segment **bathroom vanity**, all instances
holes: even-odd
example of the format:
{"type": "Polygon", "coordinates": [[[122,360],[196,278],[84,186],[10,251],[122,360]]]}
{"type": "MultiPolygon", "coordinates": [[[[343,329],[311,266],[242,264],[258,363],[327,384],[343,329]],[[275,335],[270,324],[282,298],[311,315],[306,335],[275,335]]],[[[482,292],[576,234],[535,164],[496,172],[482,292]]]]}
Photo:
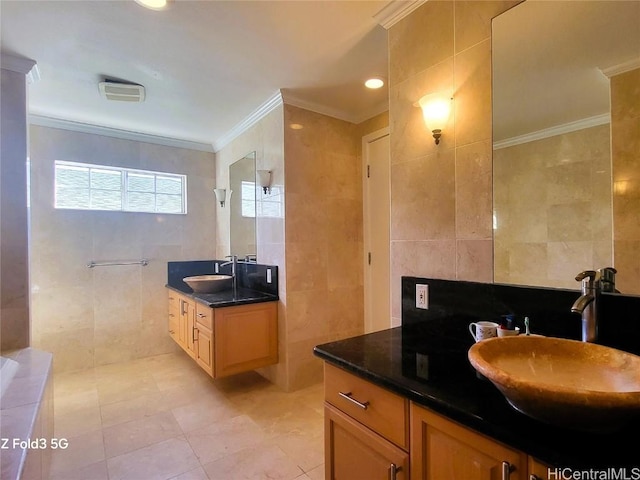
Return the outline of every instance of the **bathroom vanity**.
{"type": "MultiPolygon", "coordinates": [[[[313,352],[325,362],[325,466],[328,478],[370,478],[471,480],[478,478],[533,480],[560,477],[560,469],[582,470],[588,469],[627,468],[627,474],[640,467],[640,457],[636,446],[626,440],[637,433],[640,421],[631,418],[621,431],[581,431],[545,424],[516,411],[490,382],[477,374],[466,357],[472,340],[467,330],[469,322],[487,318],[493,305],[511,310],[503,313],[531,314],[533,327],[548,328],[541,316],[551,316],[552,326],[558,323],[570,326],[565,333],[579,333],[579,316],[571,317],[569,309],[578,292],[490,285],[404,277],[402,281],[403,298],[415,295],[415,283],[429,283],[430,310],[418,311],[410,301],[403,301],[403,326],[316,346],[313,352]],[[567,320],[560,319],[562,308],[554,314],[556,306],[566,304],[567,320]]],[[[639,340],[639,332],[627,331],[629,340],[639,340]]],[[[583,428],[590,429],[587,420],[583,428]]]]}
{"type": "Polygon", "coordinates": [[[196,262],[169,262],[168,282],[166,286],[168,294],[168,332],[172,339],[212,378],[219,378],[278,363],[278,322],[277,267],[254,264],[244,264],[236,279],[239,287],[215,293],[195,293],[183,282],[182,278],[221,270],[222,261],[200,261],[196,262]],[[266,282],[267,274],[270,282],[266,282]]]}
{"type": "Polygon", "coordinates": [[[277,302],[271,300],[249,303],[234,304],[233,300],[226,300],[220,303],[224,306],[217,306],[215,302],[208,304],[198,298],[178,291],[168,287],[169,334],[180,347],[208,374],[214,378],[218,378],[278,363],[277,320],[277,302]]]}

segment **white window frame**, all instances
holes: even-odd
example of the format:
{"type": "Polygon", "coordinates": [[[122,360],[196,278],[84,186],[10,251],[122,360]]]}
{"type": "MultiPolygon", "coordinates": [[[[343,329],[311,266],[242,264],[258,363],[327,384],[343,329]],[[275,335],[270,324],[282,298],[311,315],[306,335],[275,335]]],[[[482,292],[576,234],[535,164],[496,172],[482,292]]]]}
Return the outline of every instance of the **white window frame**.
{"type": "MultiPolygon", "coordinates": [[[[176,215],[187,215],[187,176],[182,174],[118,167],[103,165],[56,160],[54,167],[54,208],[58,209],[71,210],[110,211],[116,211],[136,213],[146,213],[176,215]],[[75,167],[101,170],[105,170],[117,172],[121,174],[121,185],[120,189],[121,199],[121,209],[101,208],[89,208],[66,206],[58,206],[57,191],[57,166],[75,167]],[[154,179],[154,195],[158,194],[155,190],[155,185],[157,182],[157,177],[171,177],[181,181],[181,187],[182,211],[178,212],[163,212],[155,210],[136,210],[127,208],[128,202],[128,178],[129,174],[153,175],[154,179]]],[[[157,202],[154,202],[154,208],[157,208],[157,202]]],[[[89,184],[89,189],[91,192],[91,187],[89,184]]]]}

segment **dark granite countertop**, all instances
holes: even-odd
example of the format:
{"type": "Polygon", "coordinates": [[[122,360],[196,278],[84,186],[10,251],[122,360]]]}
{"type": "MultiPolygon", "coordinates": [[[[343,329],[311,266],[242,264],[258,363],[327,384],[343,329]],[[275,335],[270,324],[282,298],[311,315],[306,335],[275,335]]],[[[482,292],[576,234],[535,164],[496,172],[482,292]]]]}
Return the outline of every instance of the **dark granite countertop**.
{"type": "Polygon", "coordinates": [[[458,325],[445,335],[427,323],[395,328],[316,346],[313,353],[318,357],[399,394],[473,429],[524,452],[553,467],[584,468],[640,467],[640,450],[635,441],[640,424],[637,419],[631,419],[623,431],[611,433],[586,433],[548,425],[530,418],[512,408],[498,390],[487,380],[478,376],[468,360],[467,351],[473,341],[466,330],[466,320],[452,318],[450,323],[458,325]],[[428,365],[419,371],[417,367],[418,358],[421,365],[428,365]]]}
{"type": "Polygon", "coordinates": [[[188,287],[178,286],[167,284],[165,286],[184,295],[186,295],[203,304],[213,308],[217,308],[274,301],[278,301],[278,296],[246,288],[238,288],[236,294],[231,290],[211,294],[195,293],[188,287]]]}

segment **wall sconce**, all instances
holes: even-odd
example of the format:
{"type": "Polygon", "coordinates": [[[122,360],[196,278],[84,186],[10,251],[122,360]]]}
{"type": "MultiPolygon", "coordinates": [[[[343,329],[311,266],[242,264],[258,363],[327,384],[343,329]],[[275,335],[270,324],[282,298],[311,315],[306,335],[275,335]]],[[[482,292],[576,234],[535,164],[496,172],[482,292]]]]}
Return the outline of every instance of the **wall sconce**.
{"type": "Polygon", "coordinates": [[[451,110],[451,95],[438,93],[434,94],[429,94],[424,96],[419,100],[417,105],[422,109],[423,117],[427,128],[432,131],[436,146],[440,143],[440,139],[442,131],[447,124],[451,110]]]}
{"type": "Polygon", "coordinates": [[[271,170],[257,170],[258,179],[260,185],[263,189],[264,194],[270,194],[271,190],[271,170]]]}
{"type": "MultiPolygon", "coordinates": [[[[223,188],[215,188],[214,191],[217,200],[220,204],[221,208],[225,206],[225,201],[227,197],[227,190],[223,188]]],[[[232,192],[230,189],[229,192],[229,196],[230,198],[232,192]]]]}

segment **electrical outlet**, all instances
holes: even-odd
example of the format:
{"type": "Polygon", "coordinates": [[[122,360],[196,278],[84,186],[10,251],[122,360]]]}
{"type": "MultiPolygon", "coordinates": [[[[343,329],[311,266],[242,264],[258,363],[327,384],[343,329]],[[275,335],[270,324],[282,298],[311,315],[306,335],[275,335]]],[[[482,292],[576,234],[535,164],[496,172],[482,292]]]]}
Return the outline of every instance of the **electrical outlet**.
{"type": "Polygon", "coordinates": [[[416,308],[421,309],[428,309],[429,302],[428,299],[428,285],[424,284],[416,284],[416,308]]]}
{"type": "Polygon", "coordinates": [[[272,275],[271,270],[272,269],[268,268],[266,270],[266,280],[267,284],[271,284],[272,282],[272,275]]]}
{"type": "Polygon", "coordinates": [[[214,263],[214,273],[219,273],[219,265],[216,261],[216,263],[214,263]]]}

